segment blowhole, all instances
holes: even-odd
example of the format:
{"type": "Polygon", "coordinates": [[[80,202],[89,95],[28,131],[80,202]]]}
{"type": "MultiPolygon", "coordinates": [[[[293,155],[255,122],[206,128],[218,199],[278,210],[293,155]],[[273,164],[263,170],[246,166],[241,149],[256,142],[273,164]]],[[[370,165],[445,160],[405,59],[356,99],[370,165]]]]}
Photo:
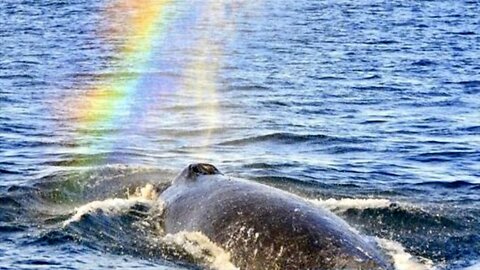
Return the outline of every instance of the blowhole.
{"type": "Polygon", "coordinates": [[[210,175],[221,174],[219,170],[214,166],[210,164],[204,163],[198,163],[196,164],[192,164],[189,166],[190,170],[190,172],[195,174],[198,175],[210,175]]]}

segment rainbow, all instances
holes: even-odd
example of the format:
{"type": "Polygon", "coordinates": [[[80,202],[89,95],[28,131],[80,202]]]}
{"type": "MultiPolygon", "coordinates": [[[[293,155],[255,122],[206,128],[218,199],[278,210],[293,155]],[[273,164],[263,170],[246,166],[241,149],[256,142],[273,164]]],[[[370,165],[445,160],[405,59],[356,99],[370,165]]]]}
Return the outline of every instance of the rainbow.
{"type": "MultiPolygon", "coordinates": [[[[201,126],[211,130],[217,126],[219,120],[217,87],[216,82],[223,63],[225,44],[232,40],[235,32],[235,23],[232,15],[232,6],[237,8],[241,5],[232,1],[211,0],[206,1],[138,0],[118,0],[104,9],[102,30],[99,36],[104,42],[109,43],[115,47],[116,57],[110,68],[104,72],[102,76],[86,89],[69,104],[71,115],[75,120],[79,135],[87,146],[86,153],[106,152],[116,146],[109,134],[105,131],[127,126],[132,130],[138,129],[146,115],[158,108],[162,94],[168,92],[182,92],[200,104],[208,97],[208,106],[198,106],[199,113],[203,116],[201,126]],[[183,75],[178,81],[157,76],[152,83],[151,74],[161,69],[178,69],[183,75]],[[179,54],[183,52],[171,52],[172,44],[181,45],[191,57],[173,56],[181,60],[173,64],[163,59],[168,53],[179,54]],[[157,97],[148,99],[144,96],[157,97]]],[[[200,158],[208,153],[209,133],[204,138],[202,153],[198,153],[200,158]]],[[[86,163],[97,163],[102,162],[97,159],[86,163]]],[[[76,85],[82,85],[82,81],[76,85]]]]}
{"type": "MultiPolygon", "coordinates": [[[[115,22],[111,35],[116,36],[123,34],[118,50],[118,57],[117,70],[111,72],[114,76],[107,76],[92,87],[86,90],[84,96],[79,97],[75,113],[81,124],[86,124],[94,127],[109,126],[120,119],[123,111],[128,110],[128,103],[138,91],[138,84],[144,72],[149,68],[149,59],[153,52],[153,43],[166,31],[162,31],[166,23],[165,8],[170,1],[156,1],[150,0],[134,1],[122,0],[107,8],[104,15],[107,22],[109,18],[121,17],[118,19],[126,21],[115,22]]],[[[108,42],[108,36],[103,39],[108,42]]]]}

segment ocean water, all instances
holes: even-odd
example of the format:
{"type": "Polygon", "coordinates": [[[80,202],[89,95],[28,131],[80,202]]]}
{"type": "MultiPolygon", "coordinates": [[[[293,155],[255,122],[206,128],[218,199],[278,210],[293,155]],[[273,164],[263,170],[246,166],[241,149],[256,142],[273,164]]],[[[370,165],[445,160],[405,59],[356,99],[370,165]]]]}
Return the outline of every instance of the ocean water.
{"type": "Polygon", "coordinates": [[[222,0],[162,1],[80,0],[68,1],[9,0],[0,2],[0,269],[164,269],[233,268],[222,251],[198,235],[161,236],[149,210],[160,207],[150,194],[147,183],[163,188],[187,164],[200,161],[213,163],[225,174],[271,185],[298,194],[319,206],[331,209],[388,254],[398,269],[480,269],[480,2],[465,0],[403,1],[222,0]]]}

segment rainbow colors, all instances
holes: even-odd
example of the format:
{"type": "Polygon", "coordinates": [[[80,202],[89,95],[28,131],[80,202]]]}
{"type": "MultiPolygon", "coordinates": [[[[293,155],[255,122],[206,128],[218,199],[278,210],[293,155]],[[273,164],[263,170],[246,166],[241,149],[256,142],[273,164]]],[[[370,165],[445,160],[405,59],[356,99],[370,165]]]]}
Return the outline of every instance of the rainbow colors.
{"type": "MultiPolygon", "coordinates": [[[[106,131],[119,128],[133,132],[138,132],[148,116],[160,109],[162,102],[162,94],[175,92],[178,98],[177,103],[187,102],[194,105],[198,119],[198,126],[210,131],[219,125],[219,100],[217,88],[218,76],[224,60],[226,44],[233,40],[235,30],[234,9],[241,7],[241,2],[216,0],[204,1],[136,0],[116,0],[104,10],[99,39],[114,48],[116,56],[109,67],[99,75],[94,84],[83,90],[81,95],[74,97],[70,110],[79,132],[78,136],[86,140],[87,152],[107,152],[118,144],[118,140],[114,143],[113,134],[106,131]],[[178,75],[176,80],[158,75],[172,70],[178,75]]],[[[209,153],[210,132],[207,132],[200,144],[204,146],[197,153],[198,158],[205,157],[209,153]]],[[[160,122],[165,120],[158,116],[155,120],[160,122]]]]}
{"type": "Polygon", "coordinates": [[[165,8],[170,1],[157,1],[149,0],[133,1],[123,0],[117,2],[106,10],[104,16],[109,16],[113,17],[121,15],[119,19],[124,21],[116,22],[116,28],[112,29],[114,35],[124,34],[124,38],[120,39],[121,43],[118,49],[119,66],[117,71],[112,72],[113,76],[111,76],[99,81],[96,85],[86,91],[86,95],[78,99],[77,109],[74,112],[79,120],[90,125],[101,125],[109,121],[120,120],[115,118],[122,114],[119,111],[127,109],[126,104],[133,94],[134,96],[137,89],[137,84],[141,77],[141,73],[145,71],[148,67],[148,60],[153,52],[153,42],[164,32],[163,28],[167,22],[165,18],[165,8]]]}

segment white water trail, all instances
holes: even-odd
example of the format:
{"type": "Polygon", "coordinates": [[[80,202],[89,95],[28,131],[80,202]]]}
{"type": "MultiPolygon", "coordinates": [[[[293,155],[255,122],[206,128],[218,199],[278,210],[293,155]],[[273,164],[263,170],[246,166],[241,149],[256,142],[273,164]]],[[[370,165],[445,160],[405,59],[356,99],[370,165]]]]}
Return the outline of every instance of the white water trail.
{"type": "MultiPolygon", "coordinates": [[[[163,235],[163,228],[156,226],[157,231],[161,236],[156,240],[165,245],[184,251],[197,261],[211,269],[222,270],[238,270],[230,260],[230,254],[215,244],[206,236],[199,232],[187,232],[183,231],[178,233],[163,235]]],[[[67,220],[62,225],[66,226],[73,222],[78,222],[85,215],[100,211],[105,215],[116,215],[124,213],[128,211],[134,206],[139,203],[145,204],[151,206],[151,219],[155,220],[155,215],[160,215],[164,208],[163,201],[160,200],[153,185],[148,184],[144,187],[139,187],[131,194],[127,191],[128,198],[112,198],[101,201],[96,201],[90,202],[75,209],[75,213],[67,220]]],[[[143,220],[137,225],[143,225],[147,228],[151,228],[148,220],[143,220]]]]}
{"type": "MultiPolygon", "coordinates": [[[[191,256],[198,262],[212,269],[221,270],[239,270],[231,261],[231,255],[226,251],[214,243],[206,236],[200,232],[189,232],[183,231],[173,234],[168,234],[160,236],[157,240],[164,244],[178,248],[184,251],[191,256]]],[[[114,215],[123,213],[129,210],[136,204],[140,203],[149,205],[158,212],[163,210],[163,202],[158,199],[158,196],[153,185],[147,184],[145,187],[136,189],[128,198],[112,198],[101,201],[94,201],[81,206],[75,209],[75,214],[63,223],[64,226],[80,220],[84,215],[100,211],[104,214],[109,215],[114,215]]],[[[432,262],[426,259],[415,257],[408,253],[400,243],[386,239],[374,238],[379,245],[392,259],[396,270],[434,270],[432,262]]],[[[308,199],[308,201],[316,205],[335,211],[344,211],[348,209],[358,209],[381,208],[389,207],[392,202],[387,199],[353,199],[349,198],[339,199],[330,198],[325,200],[315,199],[308,199]]],[[[472,266],[463,270],[480,270],[480,264],[476,264],[472,266]]]]}
{"type": "Polygon", "coordinates": [[[129,209],[137,203],[142,203],[149,204],[152,202],[143,198],[127,199],[113,198],[100,201],[94,201],[81,206],[75,209],[75,214],[63,223],[63,226],[66,226],[71,223],[79,221],[83,216],[87,214],[94,213],[100,210],[105,214],[109,215],[113,215],[124,212],[129,209]]]}
{"type": "Polygon", "coordinates": [[[413,256],[404,250],[406,249],[399,243],[395,241],[379,238],[374,238],[383,250],[384,249],[387,253],[393,260],[394,266],[396,270],[432,270],[437,269],[433,265],[432,261],[425,258],[417,257],[413,256]]]}
{"type": "Polygon", "coordinates": [[[319,199],[308,199],[308,201],[312,203],[326,208],[333,211],[335,210],[340,211],[344,211],[350,209],[366,209],[381,208],[385,208],[390,206],[392,202],[387,199],[375,199],[371,198],[365,199],[358,199],[346,198],[338,199],[330,198],[325,200],[319,199]]]}
{"type": "Polygon", "coordinates": [[[476,262],[475,264],[465,268],[462,270],[480,270],[480,261],[476,262]]]}
{"type": "MultiPolygon", "coordinates": [[[[396,270],[432,270],[436,269],[431,261],[427,259],[419,257],[416,257],[407,252],[401,244],[395,241],[379,238],[374,238],[378,244],[392,259],[396,270]]],[[[351,209],[358,209],[362,210],[367,209],[371,209],[386,208],[392,205],[392,201],[380,198],[370,198],[362,199],[346,198],[338,199],[330,198],[325,200],[319,199],[308,199],[308,201],[318,206],[323,207],[335,212],[342,212],[351,209]]]]}
{"type": "Polygon", "coordinates": [[[156,200],[157,196],[156,192],[153,185],[148,184],[142,188],[137,188],[133,194],[129,195],[127,199],[119,198],[111,198],[101,201],[93,201],[79,207],[75,208],[75,214],[65,221],[64,220],[63,226],[66,226],[73,222],[79,222],[83,215],[94,213],[101,210],[103,214],[110,215],[115,215],[127,211],[136,204],[140,203],[150,205],[150,206],[156,203],[162,203],[156,200]]]}

